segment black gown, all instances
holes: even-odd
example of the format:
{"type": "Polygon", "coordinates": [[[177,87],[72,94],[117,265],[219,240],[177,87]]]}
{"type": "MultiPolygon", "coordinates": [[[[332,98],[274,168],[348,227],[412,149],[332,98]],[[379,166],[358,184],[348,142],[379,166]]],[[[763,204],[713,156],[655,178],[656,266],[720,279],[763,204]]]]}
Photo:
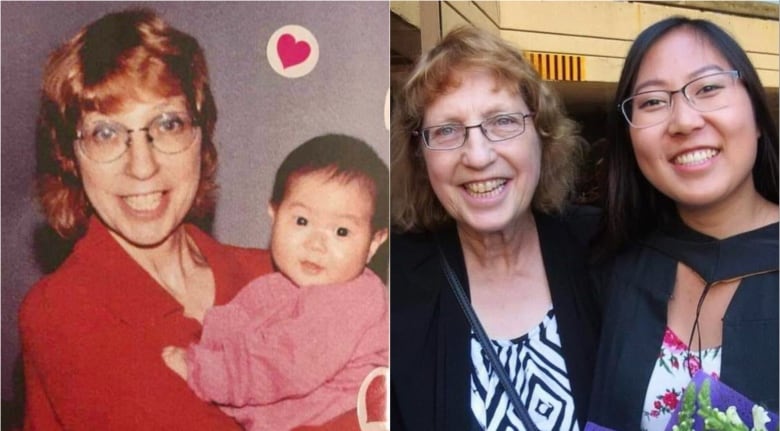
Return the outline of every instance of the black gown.
{"type": "Polygon", "coordinates": [[[589,421],[620,431],[639,430],[646,390],[658,355],[667,321],[667,309],[674,285],[678,260],[692,269],[707,283],[738,279],[740,283],[726,311],[723,321],[721,380],[750,399],[776,412],[778,408],[778,310],[780,306],[778,278],[778,223],[719,240],[690,229],[678,220],[648,236],[645,240],[620,255],[596,279],[607,294],[601,341],[594,380],[589,421]]]}

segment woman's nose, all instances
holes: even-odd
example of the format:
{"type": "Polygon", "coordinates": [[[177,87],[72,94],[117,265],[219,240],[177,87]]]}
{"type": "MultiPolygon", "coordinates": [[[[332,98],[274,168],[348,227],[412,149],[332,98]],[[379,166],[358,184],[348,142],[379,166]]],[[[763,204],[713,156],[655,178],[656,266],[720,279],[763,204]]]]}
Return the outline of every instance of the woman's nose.
{"type": "Polygon", "coordinates": [[[689,100],[686,99],[682,93],[675,95],[679,98],[672,103],[670,117],[668,121],[667,128],[668,132],[673,135],[680,134],[688,134],[704,125],[705,120],[701,112],[694,108],[689,100]]]}
{"type": "Polygon", "coordinates": [[[128,147],[127,173],[131,176],[138,179],[147,179],[153,176],[159,171],[160,167],[157,158],[158,155],[152,145],[151,139],[146,130],[137,130],[129,134],[128,141],[129,149],[128,147]]]}
{"type": "Polygon", "coordinates": [[[462,160],[463,164],[475,169],[481,169],[491,164],[496,158],[496,153],[492,142],[487,139],[480,127],[468,129],[466,139],[462,149],[462,160]]]}

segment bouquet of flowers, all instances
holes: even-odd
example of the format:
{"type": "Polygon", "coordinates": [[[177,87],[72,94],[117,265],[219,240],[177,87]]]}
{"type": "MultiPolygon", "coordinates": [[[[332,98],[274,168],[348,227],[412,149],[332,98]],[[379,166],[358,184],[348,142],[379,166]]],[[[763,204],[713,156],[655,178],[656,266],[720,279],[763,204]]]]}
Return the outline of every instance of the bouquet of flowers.
{"type": "MultiPolygon", "coordinates": [[[[677,406],[666,427],[666,431],[778,431],[778,415],[754,403],[738,392],[700,370],[693,377],[691,382],[684,392],[682,400],[677,406]]],[[[588,421],[584,431],[616,431],[588,421]]]]}
{"type": "Polygon", "coordinates": [[[747,398],[718,380],[711,377],[703,371],[699,371],[694,376],[684,393],[682,401],[673,413],[665,431],[701,431],[705,430],[724,431],[772,431],[777,429],[778,415],[768,411],[762,407],[754,404],[747,398]]]}

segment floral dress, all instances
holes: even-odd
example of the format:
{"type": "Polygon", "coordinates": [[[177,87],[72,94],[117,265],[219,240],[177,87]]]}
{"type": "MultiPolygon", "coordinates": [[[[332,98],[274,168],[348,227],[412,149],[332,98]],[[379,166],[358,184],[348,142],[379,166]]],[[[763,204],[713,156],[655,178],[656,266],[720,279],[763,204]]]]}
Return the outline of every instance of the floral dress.
{"type": "Polygon", "coordinates": [[[641,424],[641,431],[665,431],[668,422],[681,399],[684,389],[691,380],[691,376],[701,369],[717,378],[720,374],[721,362],[721,347],[716,347],[703,350],[698,353],[690,351],[688,347],[668,326],[665,331],[661,349],[650,379],[644,403],[641,424]]]}

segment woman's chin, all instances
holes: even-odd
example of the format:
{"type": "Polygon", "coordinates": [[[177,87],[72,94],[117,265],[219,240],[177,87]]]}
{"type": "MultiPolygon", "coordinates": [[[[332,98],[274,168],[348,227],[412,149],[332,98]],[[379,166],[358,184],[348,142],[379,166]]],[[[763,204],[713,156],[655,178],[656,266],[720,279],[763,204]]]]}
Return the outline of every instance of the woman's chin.
{"type": "Polygon", "coordinates": [[[154,224],[125,226],[121,226],[114,228],[109,226],[109,230],[116,239],[133,247],[145,249],[154,248],[162,244],[172,236],[178,230],[184,228],[181,224],[171,227],[164,227],[160,221],[154,224]]]}
{"type": "Polygon", "coordinates": [[[500,233],[512,228],[513,224],[511,220],[505,219],[490,219],[462,220],[458,222],[458,226],[463,229],[464,228],[480,235],[487,235],[496,233],[500,233]]]}

